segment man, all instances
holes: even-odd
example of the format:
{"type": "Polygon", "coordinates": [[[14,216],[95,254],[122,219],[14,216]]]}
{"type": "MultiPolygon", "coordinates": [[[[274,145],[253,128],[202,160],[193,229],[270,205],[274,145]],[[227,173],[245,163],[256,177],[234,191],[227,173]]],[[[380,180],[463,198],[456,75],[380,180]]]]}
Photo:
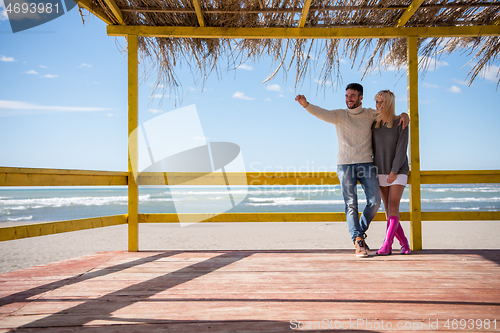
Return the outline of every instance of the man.
{"type": "MultiPolygon", "coordinates": [[[[369,249],[365,242],[366,232],[370,223],[377,213],[381,202],[376,168],[373,163],[372,138],[371,127],[377,113],[374,109],[362,107],[363,87],[357,83],[351,83],[346,88],[346,101],[347,109],[326,110],[307,102],[305,96],[299,95],[294,99],[313,115],[336,126],[339,146],[337,173],[341,184],[345,207],[346,218],[351,236],[356,248],[356,257],[367,257],[369,249]],[[358,180],[365,192],[367,204],[360,219],[358,213],[357,186],[358,180]]],[[[404,127],[408,126],[409,120],[408,114],[402,114],[401,121],[404,127]]]]}

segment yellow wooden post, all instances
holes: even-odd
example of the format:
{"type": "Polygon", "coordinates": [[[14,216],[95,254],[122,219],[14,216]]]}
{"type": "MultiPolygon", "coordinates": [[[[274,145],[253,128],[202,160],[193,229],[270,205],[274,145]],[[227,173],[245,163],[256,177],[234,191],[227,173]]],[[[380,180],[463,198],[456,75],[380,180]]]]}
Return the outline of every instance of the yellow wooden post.
{"type": "Polygon", "coordinates": [[[417,44],[418,40],[417,36],[407,37],[408,44],[407,49],[407,82],[408,112],[410,116],[410,156],[411,174],[410,195],[410,211],[411,233],[411,246],[413,250],[422,250],[421,206],[421,192],[420,187],[421,183],[419,147],[419,127],[418,104],[418,48],[417,44]]]}
{"type": "Polygon", "coordinates": [[[138,151],[137,136],[131,136],[131,133],[138,127],[138,54],[137,35],[128,35],[128,131],[129,135],[128,152],[128,250],[134,252],[138,251],[138,210],[139,206],[138,197],[138,186],[134,176],[133,169],[137,170],[137,165],[138,161],[137,156],[138,151]],[[131,149],[135,152],[131,155],[131,149]]]}

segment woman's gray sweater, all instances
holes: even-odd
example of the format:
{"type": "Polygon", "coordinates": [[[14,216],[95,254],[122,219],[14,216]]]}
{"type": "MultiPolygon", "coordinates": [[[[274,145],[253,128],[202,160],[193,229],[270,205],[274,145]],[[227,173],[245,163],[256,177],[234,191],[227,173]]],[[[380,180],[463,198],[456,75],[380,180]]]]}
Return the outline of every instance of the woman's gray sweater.
{"type": "Polygon", "coordinates": [[[408,136],[409,131],[407,126],[404,130],[399,124],[400,119],[395,119],[392,128],[388,128],[384,125],[381,125],[380,128],[375,128],[376,121],[372,124],[372,143],[374,158],[374,163],[378,169],[378,174],[388,175],[391,171],[397,174],[404,174],[408,175],[409,169],[407,154],[408,136]]]}

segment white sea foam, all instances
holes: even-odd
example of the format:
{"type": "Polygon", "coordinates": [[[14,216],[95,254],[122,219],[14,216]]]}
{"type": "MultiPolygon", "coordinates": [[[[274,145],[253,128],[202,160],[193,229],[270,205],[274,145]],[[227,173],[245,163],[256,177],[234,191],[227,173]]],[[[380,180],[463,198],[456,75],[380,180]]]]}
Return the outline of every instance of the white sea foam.
{"type": "Polygon", "coordinates": [[[421,191],[435,192],[433,193],[455,192],[480,193],[496,193],[500,192],[500,187],[458,187],[436,188],[427,188],[423,187],[421,191]]]}
{"type": "MultiPolygon", "coordinates": [[[[221,194],[221,192],[223,193],[227,191],[227,187],[226,186],[222,186],[220,190],[216,191],[189,191],[183,192],[179,191],[176,193],[187,195],[194,195],[198,196],[207,195],[221,194]]],[[[236,194],[244,194],[248,192],[247,190],[231,190],[231,193],[236,194]]]]}
{"type": "Polygon", "coordinates": [[[33,216],[19,216],[21,217],[13,218],[7,218],[7,221],[12,222],[14,222],[24,220],[29,220],[33,219],[33,216]]]}
{"type": "MultiPolygon", "coordinates": [[[[64,197],[48,198],[22,199],[9,199],[0,201],[0,206],[5,209],[12,210],[20,210],[44,208],[55,208],[71,206],[93,206],[116,205],[127,205],[128,201],[128,196],[116,196],[94,197],[86,196],[88,197],[74,197],[62,198],[64,197]]],[[[150,195],[140,195],[138,200],[150,200],[150,195]]]]}
{"type": "Polygon", "coordinates": [[[251,206],[256,206],[254,207],[263,206],[291,206],[314,205],[343,205],[345,201],[341,200],[294,200],[294,198],[270,198],[265,201],[255,202],[251,202],[246,205],[251,206]]]}
{"type": "Polygon", "coordinates": [[[481,209],[478,207],[472,207],[468,208],[464,207],[451,207],[450,210],[468,211],[478,211],[481,209]]]}
{"type": "Polygon", "coordinates": [[[472,198],[474,197],[460,198],[455,198],[449,197],[447,198],[443,198],[425,199],[421,199],[422,202],[431,203],[437,203],[435,202],[444,203],[455,203],[464,202],[462,203],[469,202],[500,202],[500,197],[472,198]]]}
{"type": "MultiPolygon", "coordinates": [[[[173,198],[141,198],[140,196],[140,201],[157,202],[170,202],[174,200],[173,198]]],[[[177,202],[177,199],[176,200],[177,202]]]]}

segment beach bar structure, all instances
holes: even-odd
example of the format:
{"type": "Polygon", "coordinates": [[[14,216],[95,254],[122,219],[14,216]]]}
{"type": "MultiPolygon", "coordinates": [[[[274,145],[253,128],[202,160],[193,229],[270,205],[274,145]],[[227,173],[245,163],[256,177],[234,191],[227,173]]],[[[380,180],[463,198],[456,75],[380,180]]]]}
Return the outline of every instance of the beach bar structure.
{"type": "MultiPolygon", "coordinates": [[[[202,72],[205,66],[214,66],[215,56],[206,65],[201,58],[211,58],[210,53],[222,53],[232,39],[240,41],[238,47],[245,52],[260,54],[257,50],[280,53],[282,40],[296,42],[290,48],[300,49],[304,40],[317,40],[330,42],[324,49],[330,59],[325,66],[333,65],[340,57],[338,40],[354,41],[343,46],[356,57],[359,48],[371,46],[366,43],[376,39],[375,48],[381,52],[387,51],[387,56],[376,61],[376,52],[369,61],[373,67],[391,64],[400,65],[406,63],[408,84],[408,113],[410,117],[410,211],[401,213],[401,219],[411,221],[411,244],[413,251],[422,249],[421,221],[464,220],[500,220],[500,211],[446,212],[421,212],[420,189],[423,184],[500,183],[500,170],[466,171],[426,171],[420,169],[418,95],[419,56],[453,50],[470,49],[478,60],[471,73],[471,82],[491,59],[497,59],[500,47],[500,1],[457,1],[416,0],[408,1],[351,1],[299,0],[294,1],[240,0],[138,1],[116,0],[79,0],[78,4],[106,23],[108,36],[126,36],[128,44],[128,130],[129,136],[138,126],[138,56],[140,50],[156,54],[156,60],[162,63],[160,76],[168,83],[173,69],[169,57],[181,52],[191,51],[202,72]],[[186,50],[174,51],[172,45],[181,50],[184,45],[186,50]],[[430,43],[424,45],[425,39],[432,39],[430,43]],[[207,54],[195,54],[203,51],[207,54]]],[[[128,223],[129,251],[139,251],[138,236],[140,223],[170,223],[179,221],[177,214],[139,214],[138,185],[169,184],[164,174],[142,173],[138,179],[133,178],[133,170],[137,165],[137,137],[129,139],[129,168],[127,172],[34,169],[5,167],[0,168],[0,186],[77,186],[128,185],[128,214],[58,222],[0,228],[0,241],[128,223]]],[[[345,221],[344,212],[321,213],[275,213],[235,213],[192,215],[193,221],[216,222],[232,222],[345,221]]],[[[231,176],[241,185],[340,184],[335,173],[315,173],[309,175],[240,173],[231,176]]],[[[201,175],[193,173],[180,173],[174,178],[177,184],[190,180],[189,184],[198,185],[220,184],[220,179],[203,177],[204,184],[194,181],[201,175]]],[[[378,213],[375,220],[385,221],[384,213],[378,213]]]]}
{"type": "MultiPolygon", "coordinates": [[[[233,38],[241,50],[259,55],[261,49],[276,55],[282,51],[280,41],[287,41],[287,47],[303,52],[303,40],[317,40],[330,43],[326,49],[332,65],[339,56],[336,41],[349,40],[344,46],[354,55],[369,42],[388,57],[368,59],[372,67],[385,64],[406,64],[408,81],[408,113],[410,117],[410,211],[401,213],[401,220],[410,220],[413,255],[396,255],[357,260],[351,250],[185,251],[139,251],[138,235],[140,223],[177,223],[178,214],[139,214],[139,185],[165,184],[165,175],[144,172],[136,179],[132,173],[137,164],[137,140],[129,140],[129,167],[127,172],[45,169],[0,167],[0,186],[128,186],[128,214],[0,228],[0,241],[5,241],[128,223],[128,252],[105,252],[0,275],[0,332],[288,332],[301,329],[313,332],[354,331],[500,331],[500,250],[422,250],[421,221],[500,220],[500,211],[446,212],[421,212],[420,184],[453,184],[500,183],[500,170],[464,171],[420,171],[418,97],[419,56],[470,48],[478,60],[471,74],[472,81],[491,58],[497,59],[500,48],[500,2],[465,0],[346,1],[300,0],[78,0],[78,4],[105,22],[109,36],[126,36],[128,45],[128,135],[138,127],[138,61],[140,52],[152,45],[167,82],[172,69],[166,50],[191,50],[203,71],[206,59],[223,50],[233,38]],[[201,49],[212,53],[197,54],[201,49]]],[[[206,222],[238,222],[345,221],[344,212],[186,214],[183,219],[206,222]]],[[[339,184],[335,174],[315,172],[308,175],[239,173],[230,176],[240,185],[339,184]]],[[[203,177],[204,184],[197,183],[198,174],[180,172],[168,179],[167,185],[189,182],[194,185],[220,184],[220,179],[203,177]]],[[[385,221],[384,213],[378,213],[375,220],[385,221]]]]}

